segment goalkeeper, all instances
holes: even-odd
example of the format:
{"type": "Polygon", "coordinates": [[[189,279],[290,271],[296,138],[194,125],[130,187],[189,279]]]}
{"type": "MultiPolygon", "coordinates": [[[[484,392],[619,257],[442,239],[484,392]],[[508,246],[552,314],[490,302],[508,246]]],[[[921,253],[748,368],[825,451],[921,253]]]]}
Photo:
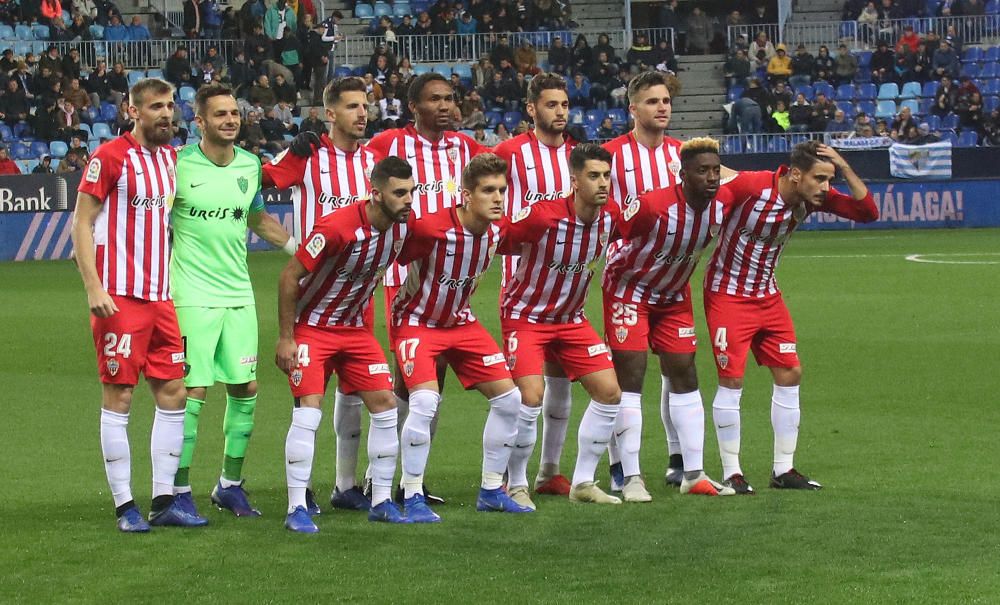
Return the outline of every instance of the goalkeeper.
{"type": "Polygon", "coordinates": [[[197,437],[199,416],[206,400],[207,389],[217,381],[227,385],[227,401],[223,429],[225,437],[224,458],[221,476],[211,494],[211,501],[221,509],[228,509],[237,516],[260,516],[251,506],[243,489],[242,467],[252,431],[257,392],[258,329],[255,302],[247,265],[247,227],[269,243],[294,254],[295,242],[277,221],[266,213],[261,192],[261,164],[257,157],[235,145],[241,126],[240,110],[230,88],[212,83],[199,89],[195,99],[195,120],[204,137],[198,144],[184,147],[177,153],[177,191],[171,214],[175,246],[170,264],[172,293],[185,346],[187,395],[183,447],[175,484],[175,498],[188,512],[198,515],[191,492],[189,475],[197,437]]]}

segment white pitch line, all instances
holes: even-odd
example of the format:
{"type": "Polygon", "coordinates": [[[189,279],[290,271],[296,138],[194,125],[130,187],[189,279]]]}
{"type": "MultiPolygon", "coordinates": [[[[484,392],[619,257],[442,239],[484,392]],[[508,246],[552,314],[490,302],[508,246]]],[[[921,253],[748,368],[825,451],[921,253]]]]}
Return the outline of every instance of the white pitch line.
{"type": "Polygon", "coordinates": [[[1000,256],[1000,252],[988,252],[974,253],[929,253],[904,255],[898,254],[856,254],[834,255],[787,255],[783,258],[802,259],[835,259],[858,258],[902,258],[914,262],[936,263],[947,264],[1000,264],[1000,261],[936,261],[923,259],[922,257],[930,256],[939,257],[953,257],[1000,256]]]}
{"type": "Polygon", "coordinates": [[[926,256],[959,256],[963,257],[978,256],[1000,256],[1000,253],[967,253],[965,254],[955,253],[953,254],[912,254],[905,257],[905,260],[918,263],[937,264],[960,265],[999,265],[1000,261],[969,261],[947,260],[938,260],[922,258],[926,256]]]}

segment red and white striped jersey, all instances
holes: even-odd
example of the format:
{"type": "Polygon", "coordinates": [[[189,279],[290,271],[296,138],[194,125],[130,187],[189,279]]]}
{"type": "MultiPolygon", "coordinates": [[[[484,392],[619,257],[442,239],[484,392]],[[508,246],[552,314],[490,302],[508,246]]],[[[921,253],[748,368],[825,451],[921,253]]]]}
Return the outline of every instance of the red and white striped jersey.
{"type": "Polygon", "coordinates": [[[680,147],[682,142],[667,136],[660,145],[652,149],[648,148],[637,141],[632,131],[607,142],[602,146],[612,154],[611,196],[624,208],[641,194],[656,189],[662,189],[676,185],[679,181],[678,176],[680,169],[680,147]]]}
{"type": "MultiPolygon", "coordinates": [[[[540,201],[564,198],[571,194],[569,155],[576,143],[572,138],[566,136],[562,145],[558,147],[551,147],[539,141],[533,130],[501,142],[493,152],[506,161],[508,166],[505,216],[513,217],[523,208],[540,201]]],[[[510,279],[516,267],[518,258],[515,254],[503,257],[503,266],[502,283],[506,284],[510,279]]]]}
{"type": "MultiPolygon", "coordinates": [[[[742,172],[726,184],[733,197],[733,209],[723,223],[718,245],[706,271],[704,288],[709,291],[743,297],[762,298],[779,294],[774,274],[784,246],[794,230],[806,217],[810,211],[805,205],[790,206],[779,194],[779,178],[789,171],[787,166],[782,166],[776,171],[742,172]]],[[[878,219],[878,210],[869,191],[864,200],[857,200],[832,188],[819,210],[860,222],[868,222],[878,219]]]]}
{"type": "MultiPolygon", "coordinates": [[[[384,157],[395,156],[405,159],[411,166],[416,187],[413,196],[412,213],[417,219],[423,215],[459,205],[461,198],[461,173],[473,156],[490,150],[466,135],[446,130],[438,141],[433,142],[418,134],[412,123],[407,127],[386,130],[372,138],[367,147],[384,157]]],[[[400,286],[406,276],[406,269],[394,264],[385,277],[385,286],[400,286]]]]}
{"type": "Polygon", "coordinates": [[[413,223],[411,232],[397,260],[401,265],[409,264],[407,277],[393,303],[392,320],[394,326],[451,327],[476,322],[469,304],[470,298],[478,284],[480,276],[486,271],[497,249],[500,235],[500,226],[494,223],[480,236],[467,231],[460,222],[456,208],[452,207],[426,214],[413,223]]]}
{"type": "Polygon", "coordinates": [[[501,252],[519,254],[520,261],[503,294],[500,313],[503,320],[539,324],[579,323],[584,320],[583,307],[594,271],[612,235],[618,209],[613,201],[603,207],[593,222],[585,223],[576,215],[573,196],[562,199],[540,202],[524,208],[512,218],[505,218],[501,224],[501,252]]]}
{"type": "Polygon", "coordinates": [[[389,265],[399,254],[410,230],[410,224],[395,223],[384,233],[373,226],[367,217],[366,202],[360,201],[339,209],[318,220],[313,231],[296,252],[296,256],[310,272],[301,282],[296,322],[314,326],[362,326],[365,308],[370,304],[374,289],[389,265]]]}
{"type": "Polygon", "coordinates": [[[168,235],[169,210],[176,192],[175,164],[176,152],[171,146],[160,146],[155,151],[143,147],[129,132],[98,147],[91,159],[81,180],[78,191],[92,195],[102,201],[103,205],[94,225],[97,271],[105,290],[111,294],[151,301],[169,300],[169,265],[170,245],[168,235]]]}
{"type": "Polygon", "coordinates": [[[293,208],[293,235],[300,244],[306,235],[310,234],[317,220],[337,209],[369,198],[371,170],[382,157],[363,145],[351,153],[336,147],[325,133],[320,136],[321,144],[309,158],[300,157],[286,150],[263,166],[264,185],[291,189],[293,208]]]}
{"type": "Polygon", "coordinates": [[[732,197],[725,187],[721,187],[715,198],[700,213],[688,205],[681,184],[642,194],[622,211],[616,226],[621,238],[615,250],[609,254],[603,277],[603,290],[615,298],[638,303],[657,305],[683,300],[691,276],[704,250],[719,231],[725,215],[731,207],[732,197]]]}

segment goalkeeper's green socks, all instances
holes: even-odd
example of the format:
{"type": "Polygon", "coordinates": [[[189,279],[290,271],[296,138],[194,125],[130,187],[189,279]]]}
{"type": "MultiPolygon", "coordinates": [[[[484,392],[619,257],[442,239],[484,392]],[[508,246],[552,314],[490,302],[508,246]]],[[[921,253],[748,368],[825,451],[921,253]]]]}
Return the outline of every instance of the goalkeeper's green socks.
{"type": "Polygon", "coordinates": [[[239,484],[242,478],[242,469],[247,448],[253,430],[255,409],[257,396],[240,398],[227,395],[227,403],[223,428],[225,437],[223,470],[220,482],[223,488],[239,484]]]}
{"type": "Polygon", "coordinates": [[[174,481],[174,493],[191,492],[189,475],[197,438],[199,416],[205,401],[187,397],[186,402],[183,431],[183,443],[179,465],[174,481]]]}

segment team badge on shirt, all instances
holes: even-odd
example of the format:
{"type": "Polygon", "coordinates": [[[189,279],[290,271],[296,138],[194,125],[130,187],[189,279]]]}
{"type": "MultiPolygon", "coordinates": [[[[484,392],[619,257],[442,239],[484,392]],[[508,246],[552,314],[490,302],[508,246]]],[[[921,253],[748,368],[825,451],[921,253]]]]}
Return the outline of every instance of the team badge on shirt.
{"type": "Polygon", "coordinates": [[[674,160],[668,163],[668,168],[671,173],[676,176],[678,175],[682,164],[678,160],[674,160]]]}
{"type": "Polygon", "coordinates": [[[458,156],[458,149],[454,148],[452,148],[447,151],[447,154],[450,160],[453,161],[457,160],[458,156]]]}
{"type": "Polygon", "coordinates": [[[514,223],[521,222],[519,221],[526,219],[530,215],[531,211],[531,206],[526,206],[528,207],[523,208],[516,213],[511,221],[514,223]]]}
{"type": "Polygon", "coordinates": [[[120,368],[119,362],[116,359],[112,358],[108,359],[106,363],[108,371],[111,376],[116,376],[120,368]]]}
{"type": "Polygon", "coordinates": [[[98,183],[101,171],[101,160],[98,158],[93,158],[88,165],[85,177],[85,180],[90,183],[98,183]]]}
{"type": "Polygon", "coordinates": [[[717,356],[717,361],[720,369],[726,369],[728,365],[729,359],[728,355],[724,352],[720,352],[717,356]]]}
{"type": "Polygon", "coordinates": [[[393,249],[394,253],[398,254],[400,251],[403,245],[403,240],[398,240],[394,242],[393,243],[393,249]]]}
{"type": "Polygon", "coordinates": [[[719,233],[721,228],[720,225],[711,225],[709,229],[710,234],[713,238],[718,236],[719,233]]]}
{"type": "Polygon", "coordinates": [[[294,386],[298,387],[301,383],[303,376],[301,369],[295,368],[290,374],[290,379],[294,386]]]}
{"type": "Polygon", "coordinates": [[[245,177],[241,176],[237,178],[237,184],[242,193],[245,194],[247,193],[249,185],[249,180],[245,177]]]}

